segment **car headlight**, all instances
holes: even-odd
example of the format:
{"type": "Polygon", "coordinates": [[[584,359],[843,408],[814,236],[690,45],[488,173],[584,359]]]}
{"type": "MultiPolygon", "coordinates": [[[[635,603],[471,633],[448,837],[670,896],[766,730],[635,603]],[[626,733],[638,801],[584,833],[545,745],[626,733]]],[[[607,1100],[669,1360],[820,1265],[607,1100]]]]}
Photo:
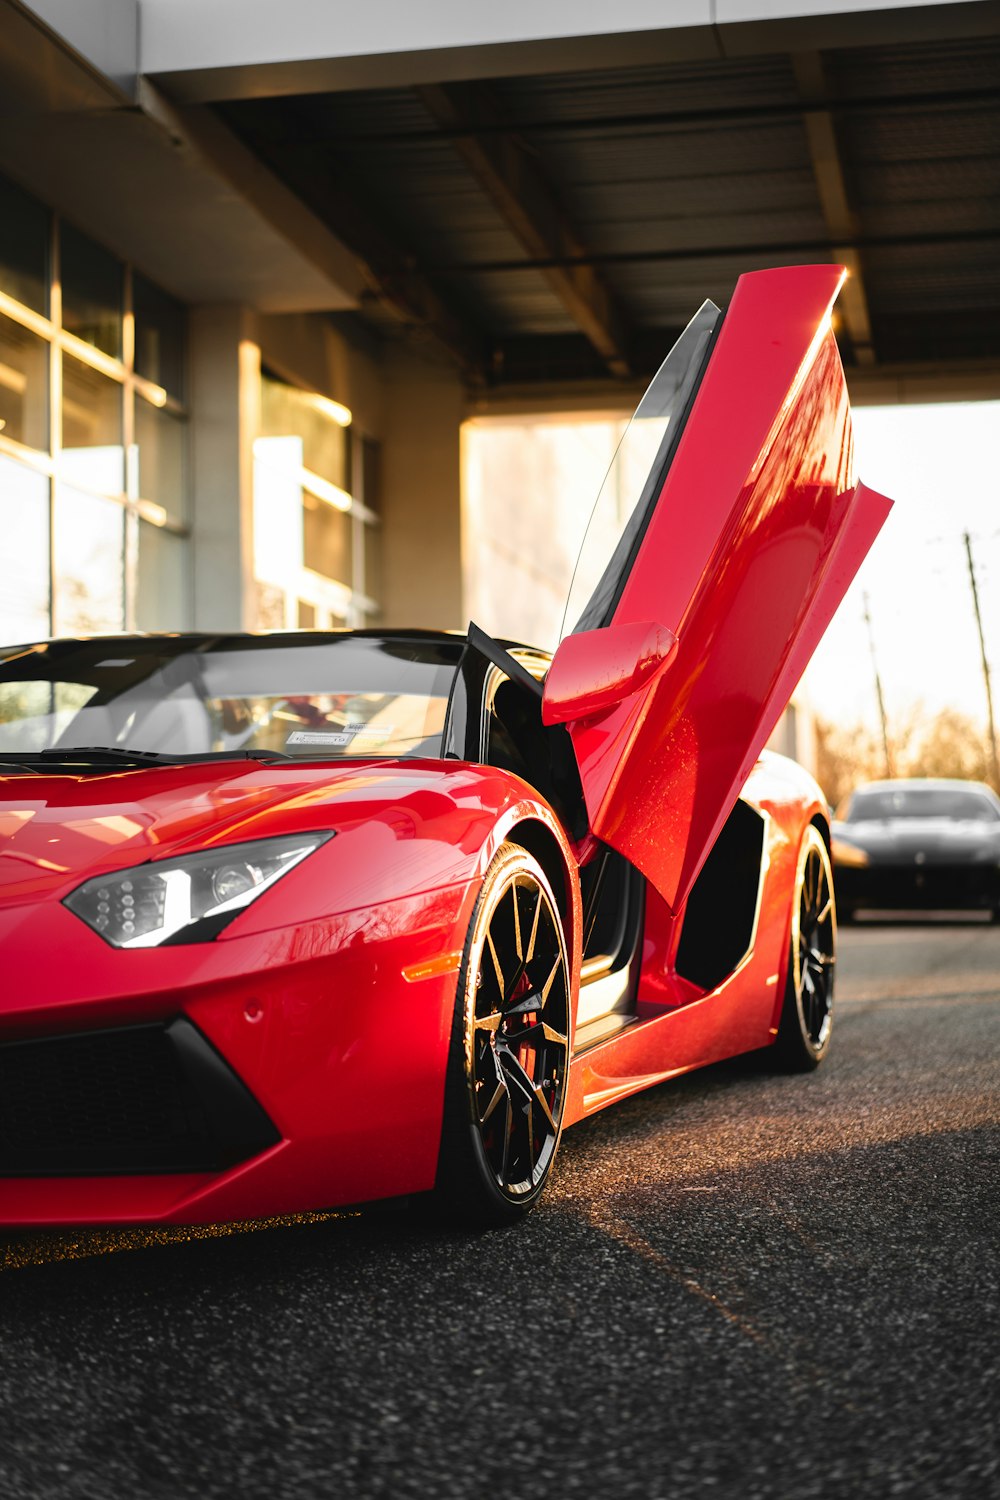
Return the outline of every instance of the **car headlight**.
{"type": "Polygon", "coordinates": [[[869,865],[870,861],[868,853],[862,849],[834,836],[831,846],[834,864],[851,868],[861,868],[869,865]]]}
{"type": "Polygon", "coordinates": [[[232,919],[297,864],[334,835],[329,831],[274,837],[223,847],[170,861],[148,863],[88,880],[65,898],[64,904],[113,947],[138,948],[209,941],[232,919]]]}

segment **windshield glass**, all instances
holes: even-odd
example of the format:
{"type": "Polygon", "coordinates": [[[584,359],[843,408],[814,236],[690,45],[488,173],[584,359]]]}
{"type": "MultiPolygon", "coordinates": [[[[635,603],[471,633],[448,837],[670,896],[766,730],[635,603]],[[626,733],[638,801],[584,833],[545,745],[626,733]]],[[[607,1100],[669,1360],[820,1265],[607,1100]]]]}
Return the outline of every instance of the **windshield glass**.
{"type": "Polygon", "coordinates": [[[54,642],[0,652],[0,753],[26,755],[50,748],[117,747],[181,755],[270,750],[299,758],[326,759],[440,755],[448,700],[464,642],[321,635],[128,638],[54,642]]]}
{"type": "Polygon", "coordinates": [[[895,788],[856,792],[851,798],[845,821],[852,822],[909,818],[942,818],[988,822],[1000,821],[1000,814],[986,794],[978,791],[949,788],[895,788]]]}
{"type": "Polygon", "coordinates": [[[594,506],[574,572],[561,629],[561,637],[608,624],[663,483],[709,353],[712,336],[722,314],[712,302],[706,301],[676,342],[648,388],[620,442],[594,506]]]}

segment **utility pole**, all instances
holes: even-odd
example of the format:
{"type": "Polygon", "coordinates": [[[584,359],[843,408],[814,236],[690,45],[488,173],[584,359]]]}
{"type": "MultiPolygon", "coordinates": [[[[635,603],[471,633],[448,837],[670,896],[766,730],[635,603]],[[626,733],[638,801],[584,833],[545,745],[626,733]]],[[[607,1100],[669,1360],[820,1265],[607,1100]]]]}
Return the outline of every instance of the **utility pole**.
{"type": "Polygon", "coordinates": [[[863,598],[864,619],[867,627],[874,679],[879,713],[886,777],[891,779],[894,775],[887,731],[887,723],[881,679],[878,668],[868,594],[864,591],[863,598]]]}
{"type": "Polygon", "coordinates": [[[1000,790],[1000,762],[998,754],[989,666],[983,630],[973,558],[970,533],[964,532],[963,537],[967,560],[975,615],[981,651],[981,657],[987,706],[989,745],[995,789],[1000,790]]]}

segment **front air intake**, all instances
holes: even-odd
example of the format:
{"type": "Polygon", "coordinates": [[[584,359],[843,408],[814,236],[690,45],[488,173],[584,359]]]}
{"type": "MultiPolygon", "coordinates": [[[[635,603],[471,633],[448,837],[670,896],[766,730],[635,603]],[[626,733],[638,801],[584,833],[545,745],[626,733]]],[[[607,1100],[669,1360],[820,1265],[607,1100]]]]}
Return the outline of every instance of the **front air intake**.
{"type": "Polygon", "coordinates": [[[20,1041],[0,1046],[0,1176],[96,1175],[220,1171],[266,1149],[281,1137],[241,1080],[191,1022],[181,1016],[171,1022],[20,1041]]]}

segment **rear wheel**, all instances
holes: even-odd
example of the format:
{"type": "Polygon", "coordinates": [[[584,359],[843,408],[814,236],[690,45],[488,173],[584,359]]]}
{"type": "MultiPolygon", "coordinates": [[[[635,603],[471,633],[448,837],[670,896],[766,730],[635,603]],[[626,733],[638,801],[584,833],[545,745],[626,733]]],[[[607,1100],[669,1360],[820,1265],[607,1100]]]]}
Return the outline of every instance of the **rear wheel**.
{"type": "Polygon", "coordinates": [[[544,872],[532,856],[517,846],[505,843],[490,866],[473,915],[460,973],[449,1059],[442,1138],[435,1197],[448,1216],[485,1226],[512,1223],[527,1213],[538,1201],[550,1172],[559,1141],[568,1080],[570,1000],[568,952],[557,903],[544,872]]]}
{"type": "Polygon", "coordinates": [[[816,1068],[829,1049],[833,1015],[833,999],[836,947],[836,921],[831,864],[825,842],[817,829],[811,825],[806,831],[799,852],[793,901],[789,963],[784,1002],[776,1045],[777,1059],[789,1070],[804,1071],[816,1068]]]}

